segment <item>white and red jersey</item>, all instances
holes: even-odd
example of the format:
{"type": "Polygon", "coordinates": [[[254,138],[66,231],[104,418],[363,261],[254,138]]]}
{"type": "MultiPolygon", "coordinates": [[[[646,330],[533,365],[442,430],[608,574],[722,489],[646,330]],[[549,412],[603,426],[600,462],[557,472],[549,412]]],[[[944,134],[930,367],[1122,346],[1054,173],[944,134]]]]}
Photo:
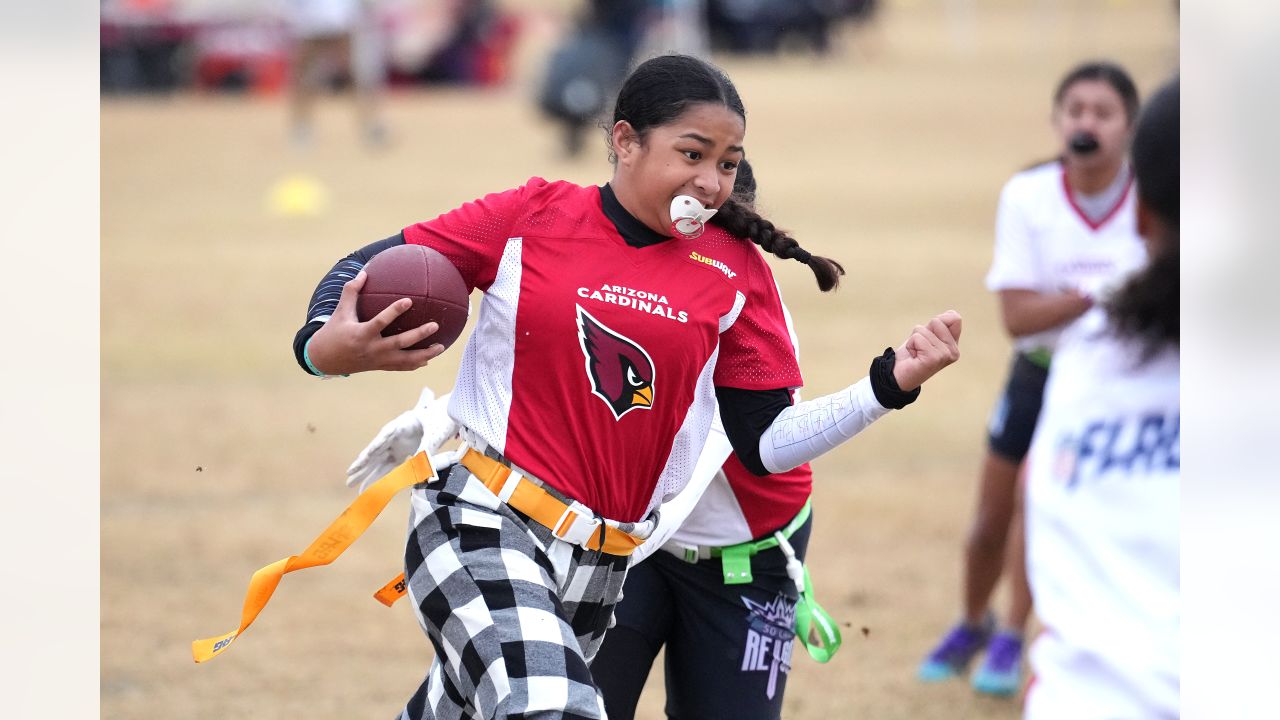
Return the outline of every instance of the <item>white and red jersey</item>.
{"type": "Polygon", "coordinates": [[[812,493],[812,471],[808,463],[785,472],[762,477],[754,475],[742,465],[736,454],[731,454],[720,471],[712,480],[696,506],[671,539],[679,544],[718,547],[737,544],[766,536],[782,528],[795,517],[812,493]]]}
{"type": "MultiPolygon", "coordinates": [[[[997,213],[996,240],[992,265],[986,277],[987,289],[994,292],[1009,289],[1023,289],[1041,292],[1060,292],[1073,289],[1097,297],[1102,296],[1146,262],[1146,249],[1136,230],[1136,199],[1131,180],[1117,202],[1106,215],[1094,222],[1079,208],[1072,195],[1062,163],[1054,160],[1014,175],[1003,188],[997,213]]],[[[1014,339],[1015,348],[1021,352],[1052,351],[1063,328],[1059,327],[1014,339]]]]}
{"type": "Polygon", "coordinates": [[[1036,679],[1027,696],[1026,717],[1030,720],[1110,720],[1114,718],[1177,718],[1179,714],[1179,573],[1180,441],[1179,358],[1176,346],[1141,365],[1136,346],[1105,333],[1105,315],[1095,308],[1065,334],[1052,365],[1037,429],[1027,460],[1026,534],[1028,575],[1038,615],[1047,629],[1034,642],[1030,656],[1036,679]]]}
{"type": "MultiPolygon", "coordinates": [[[[809,464],[805,463],[793,469],[763,477],[754,475],[744,466],[735,453],[731,453],[710,481],[696,505],[670,539],[682,545],[720,547],[742,543],[773,533],[786,525],[801,509],[812,493],[812,472],[809,464]]],[[[784,303],[783,312],[795,357],[799,359],[799,345],[790,314],[784,303]]]]}
{"type": "Polygon", "coordinates": [[[449,409],[450,415],[524,470],[613,520],[636,521],[688,482],[716,410],[714,385],[759,390],[800,387],[802,380],[772,274],[756,246],[713,225],[694,241],[677,238],[644,247],[630,247],[603,212],[600,189],[533,178],[525,186],[470,202],[435,219],[404,228],[405,240],[438,249],[456,265],[469,287],[484,291],[476,328],[467,343],[449,409]]]}

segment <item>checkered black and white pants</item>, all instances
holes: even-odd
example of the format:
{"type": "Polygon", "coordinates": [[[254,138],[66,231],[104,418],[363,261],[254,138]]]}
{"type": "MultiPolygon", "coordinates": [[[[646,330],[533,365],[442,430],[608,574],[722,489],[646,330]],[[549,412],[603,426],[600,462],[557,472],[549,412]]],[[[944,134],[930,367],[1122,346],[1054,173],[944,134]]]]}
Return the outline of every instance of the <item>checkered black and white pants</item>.
{"type": "Polygon", "coordinates": [[[437,654],[429,673],[400,716],[401,720],[457,720],[477,718],[605,718],[604,706],[588,667],[613,619],[614,606],[620,598],[629,558],[597,553],[555,538],[549,531],[503,503],[461,465],[442,471],[440,480],[414,488],[406,560],[409,597],[437,654]]]}

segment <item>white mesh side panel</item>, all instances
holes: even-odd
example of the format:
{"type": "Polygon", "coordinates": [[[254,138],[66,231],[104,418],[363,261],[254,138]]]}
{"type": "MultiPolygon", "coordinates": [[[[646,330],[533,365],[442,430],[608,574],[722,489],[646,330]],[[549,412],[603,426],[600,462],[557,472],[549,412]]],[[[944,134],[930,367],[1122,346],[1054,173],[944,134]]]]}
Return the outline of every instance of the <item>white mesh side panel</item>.
{"type": "Polygon", "coordinates": [[[752,537],[752,532],[738,501],[723,472],[717,472],[703,495],[686,520],[672,536],[672,541],[689,545],[724,546],[750,541],[752,537]]]}
{"type": "MultiPolygon", "coordinates": [[[[659,478],[646,510],[645,515],[667,498],[682,490],[689,482],[705,443],[717,408],[713,381],[719,350],[718,344],[699,375],[695,388],[693,401],[675,438],[665,466],[659,478]]],[[[722,335],[737,319],[745,303],[745,295],[739,292],[736,296],[734,307],[719,320],[719,331],[722,335]]]]}
{"type": "Polygon", "coordinates": [[[493,283],[483,297],[476,327],[467,343],[449,406],[449,415],[457,422],[469,428],[500,452],[504,451],[512,392],[516,314],[519,299],[522,265],[522,238],[509,238],[507,242],[493,283]]]}

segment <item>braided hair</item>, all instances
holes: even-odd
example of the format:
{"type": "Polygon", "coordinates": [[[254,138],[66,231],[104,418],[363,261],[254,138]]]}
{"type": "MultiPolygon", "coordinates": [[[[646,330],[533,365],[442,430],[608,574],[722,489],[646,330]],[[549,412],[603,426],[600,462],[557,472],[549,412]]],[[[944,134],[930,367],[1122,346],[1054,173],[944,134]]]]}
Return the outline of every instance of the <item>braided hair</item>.
{"type": "Polygon", "coordinates": [[[736,236],[748,238],[767,251],[782,259],[793,259],[808,265],[816,277],[820,290],[825,292],[838,287],[840,275],[846,274],[844,268],[835,260],[813,255],[801,247],[794,238],[757,213],[754,209],[756,186],[753,170],[748,161],[744,159],[739,163],[733,192],[711,220],[736,236]]]}
{"type": "MultiPolygon", "coordinates": [[[[705,103],[721,104],[745,120],[745,109],[736,88],[724,72],[709,63],[692,56],[673,54],[655,57],[639,65],[627,78],[618,94],[613,115],[613,125],[625,119],[642,139],[651,128],[673,122],[694,104],[705,103]]],[[[800,247],[796,240],[757,213],[753,207],[755,181],[749,165],[744,161],[739,164],[734,193],[719,209],[711,221],[736,236],[748,239],[779,258],[796,260],[807,265],[814,274],[820,289],[825,292],[837,287],[845,269],[836,261],[812,254],[800,247]],[[738,192],[741,182],[750,183],[750,193],[744,196],[738,192]]],[[[617,160],[611,149],[610,160],[617,160]]]]}

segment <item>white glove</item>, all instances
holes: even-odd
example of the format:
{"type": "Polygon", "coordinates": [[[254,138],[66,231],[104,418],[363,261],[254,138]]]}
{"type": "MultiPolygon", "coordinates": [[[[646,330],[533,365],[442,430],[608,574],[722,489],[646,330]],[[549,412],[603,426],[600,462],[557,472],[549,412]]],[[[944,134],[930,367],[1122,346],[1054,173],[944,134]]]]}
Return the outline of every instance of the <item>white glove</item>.
{"type": "Polygon", "coordinates": [[[424,387],[416,405],[385,424],[369,444],[360,453],[347,470],[347,487],[358,487],[360,492],[420,450],[431,455],[458,432],[458,425],[448,416],[449,392],[437,399],[430,387],[424,387]]]}

